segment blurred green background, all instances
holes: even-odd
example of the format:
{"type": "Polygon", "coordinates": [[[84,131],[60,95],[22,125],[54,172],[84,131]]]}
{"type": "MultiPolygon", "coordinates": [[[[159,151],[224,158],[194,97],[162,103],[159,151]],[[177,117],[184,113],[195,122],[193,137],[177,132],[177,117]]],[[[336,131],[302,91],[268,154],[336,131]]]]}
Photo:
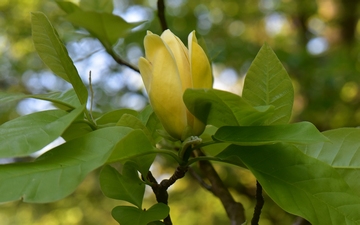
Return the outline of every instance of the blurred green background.
{"type": "MultiPolygon", "coordinates": [[[[360,30],[359,15],[360,5],[358,1],[346,0],[305,0],[301,1],[289,0],[190,0],[166,0],[166,17],[170,29],[187,44],[187,35],[193,30],[206,43],[208,54],[212,61],[216,88],[228,90],[240,94],[244,78],[249,67],[263,43],[267,42],[274,50],[292,78],[296,93],[293,117],[293,121],[309,121],[315,124],[320,131],[346,126],[360,126],[360,110],[359,105],[360,63],[359,46],[360,30]]],[[[88,37],[84,31],[76,29],[62,17],[66,15],[57,7],[55,1],[41,0],[0,0],[0,92],[44,93],[69,89],[69,85],[52,74],[41,61],[32,44],[31,34],[30,11],[41,11],[45,13],[59,33],[83,79],[84,83],[88,85],[88,74],[91,69],[94,92],[95,110],[102,112],[123,107],[141,110],[147,103],[140,75],[132,70],[117,64],[103,49],[98,41],[88,37]]],[[[97,224],[112,225],[117,224],[110,215],[111,209],[120,203],[103,197],[97,182],[98,171],[94,171],[82,184],[74,194],[58,202],[45,204],[31,204],[16,202],[0,204],[0,225],[35,225],[39,224],[54,225],[67,225],[76,224],[93,225],[97,224]]],[[[198,225],[230,224],[219,201],[203,188],[188,174],[184,179],[178,181],[170,190],[170,207],[174,224],[198,225]]],[[[161,30],[157,15],[156,0],[114,0],[115,9],[114,13],[121,16],[130,22],[143,20],[148,21],[126,38],[119,41],[115,48],[117,52],[123,58],[136,66],[138,57],[143,55],[142,40],[147,30],[160,34],[161,30]]],[[[215,164],[219,173],[237,200],[244,204],[247,211],[247,218],[250,219],[254,205],[255,180],[249,172],[242,169],[215,164]]],[[[41,101],[28,99],[17,103],[0,106],[0,124],[24,114],[51,108],[51,104],[41,101]]],[[[292,224],[295,217],[285,213],[267,198],[260,223],[261,225],[292,224]]],[[[171,175],[175,165],[167,159],[159,158],[152,168],[157,178],[165,178],[171,175]]],[[[149,191],[146,195],[145,208],[155,202],[153,195],[149,191]]]]}

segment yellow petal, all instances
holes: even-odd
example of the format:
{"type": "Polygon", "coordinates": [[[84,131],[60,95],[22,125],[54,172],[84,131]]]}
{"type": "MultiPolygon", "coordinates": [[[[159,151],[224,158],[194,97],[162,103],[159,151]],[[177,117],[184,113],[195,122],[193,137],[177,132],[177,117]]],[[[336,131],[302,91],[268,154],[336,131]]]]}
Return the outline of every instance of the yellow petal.
{"type": "MultiPolygon", "coordinates": [[[[212,71],[210,63],[204,51],[198,43],[195,34],[195,30],[189,34],[188,39],[189,55],[190,67],[192,79],[192,88],[211,88],[213,83],[212,71]]],[[[192,115],[193,119],[188,121],[188,125],[193,128],[193,135],[197,136],[203,133],[205,126],[202,122],[192,115]]]]}
{"type": "Polygon", "coordinates": [[[158,54],[159,50],[164,51],[169,51],[167,48],[167,46],[165,46],[163,41],[159,36],[148,31],[147,34],[144,39],[145,57],[150,63],[153,63],[155,59],[154,56],[155,58],[158,54]]]}
{"type": "MultiPolygon", "coordinates": [[[[171,51],[173,55],[178,68],[182,86],[182,92],[184,92],[187,88],[192,87],[192,80],[190,70],[190,65],[189,61],[188,50],[180,39],[176,36],[169,30],[165,30],[161,36],[163,40],[167,45],[171,51]]],[[[191,126],[194,122],[194,118],[192,114],[187,110],[185,105],[183,102],[182,104],[186,111],[187,124],[191,126]]]]}
{"type": "Polygon", "coordinates": [[[187,126],[186,111],[182,98],[182,87],[177,66],[174,59],[173,55],[168,47],[158,35],[152,34],[148,34],[144,40],[144,44],[146,52],[146,59],[149,61],[147,66],[143,59],[139,61],[144,70],[143,79],[145,78],[146,82],[150,81],[147,88],[149,99],[154,111],[168,133],[175,138],[181,139],[182,131],[187,126]],[[150,67],[152,69],[151,73],[147,72],[150,67]],[[151,75],[151,79],[147,78],[150,73],[151,75]]]}
{"type": "Polygon", "coordinates": [[[142,57],[140,57],[138,63],[139,68],[141,76],[142,76],[143,82],[145,86],[147,92],[149,93],[150,85],[151,85],[152,75],[152,67],[149,61],[146,59],[142,57]]]}
{"type": "Polygon", "coordinates": [[[195,31],[194,31],[189,34],[188,39],[189,51],[190,65],[191,69],[192,79],[193,88],[211,88],[213,83],[213,80],[211,66],[207,56],[204,51],[198,43],[195,35],[195,31]]]}
{"type": "Polygon", "coordinates": [[[161,36],[161,37],[168,46],[171,51],[173,55],[178,68],[181,81],[182,85],[182,90],[184,91],[188,88],[192,86],[191,76],[190,71],[190,67],[188,54],[188,50],[179,38],[173,34],[170,30],[165,30],[161,36]]]}

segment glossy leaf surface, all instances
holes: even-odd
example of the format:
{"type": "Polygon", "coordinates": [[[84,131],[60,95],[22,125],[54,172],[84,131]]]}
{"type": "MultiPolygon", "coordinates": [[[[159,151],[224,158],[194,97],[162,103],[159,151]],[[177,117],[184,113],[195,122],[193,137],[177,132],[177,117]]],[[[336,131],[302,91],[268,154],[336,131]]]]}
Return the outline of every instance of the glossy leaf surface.
{"type": "Polygon", "coordinates": [[[233,145],[229,147],[228,152],[232,151],[232,155],[238,156],[252,172],[259,181],[268,195],[281,207],[285,210],[293,214],[298,215],[306,219],[314,225],[320,225],[327,224],[332,225],[345,224],[349,225],[360,224],[360,198],[351,189],[335,169],[325,163],[306,155],[292,145],[278,144],[263,146],[239,146],[233,145]]]}
{"type": "Polygon", "coordinates": [[[75,11],[80,10],[81,10],[78,5],[75,4],[71,2],[67,1],[59,0],[55,0],[55,1],[60,8],[64,11],[69,14],[75,11]]]}
{"type": "Polygon", "coordinates": [[[117,123],[116,125],[119,126],[129,127],[135,129],[141,129],[150,141],[151,139],[154,145],[157,144],[152,139],[152,135],[145,125],[139,118],[134,116],[135,115],[128,114],[124,114],[117,123]]]}
{"type": "Polygon", "coordinates": [[[85,107],[80,107],[69,113],[61,110],[52,110],[39,112],[20,117],[5,123],[0,126],[0,157],[11,157],[26,156],[39,150],[59,137],[84,110],[85,107]]]}
{"type": "Polygon", "coordinates": [[[299,146],[297,147],[306,154],[324,162],[330,165],[338,171],[342,175],[345,180],[360,197],[360,140],[360,129],[356,128],[341,128],[339,129],[331,130],[323,132],[323,135],[327,137],[330,141],[330,142],[314,144],[310,145],[299,146]]]}
{"type": "Polygon", "coordinates": [[[71,89],[64,92],[53,92],[45,94],[25,95],[27,94],[19,93],[0,93],[0,104],[7,104],[11,102],[17,101],[28,98],[34,98],[36,99],[49,101],[54,103],[63,105],[69,108],[75,108],[80,106],[81,105],[73,89],[71,89]]]}
{"type": "Polygon", "coordinates": [[[155,148],[144,132],[141,130],[134,130],[121,141],[117,144],[114,150],[108,160],[108,162],[116,162],[118,161],[124,163],[127,161],[130,161],[136,164],[138,168],[137,168],[145,177],[152,163],[156,156],[155,148]]]}
{"type": "Polygon", "coordinates": [[[162,203],[157,203],[151,207],[147,210],[144,210],[129,206],[118,206],[113,209],[112,214],[112,215],[116,221],[117,221],[122,225],[146,225],[151,222],[163,219],[169,214],[169,207],[166,205],[162,203]]]}
{"type": "Polygon", "coordinates": [[[265,106],[272,105],[275,107],[273,116],[268,120],[268,124],[285,124],[289,122],[291,116],[294,97],[294,92],[292,82],[283,66],[269,45],[264,44],[253,61],[246,75],[242,96],[246,100],[253,106],[265,106]]]}
{"type": "Polygon", "coordinates": [[[101,189],[106,196],[110,198],[127,201],[135,205],[140,209],[141,209],[143,197],[145,189],[145,185],[143,181],[141,181],[139,177],[136,169],[129,163],[125,163],[122,170],[122,175],[114,168],[110,166],[106,165],[102,170],[100,174],[100,183],[101,189]]]}
{"type": "Polygon", "coordinates": [[[162,137],[160,136],[159,131],[164,129],[161,123],[156,115],[153,111],[152,107],[149,105],[146,107],[137,115],[136,116],[146,128],[146,130],[142,130],[149,136],[149,138],[152,142],[154,145],[160,141],[162,137]]]}
{"type": "Polygon", "coordinates": [[[228,92],[212,89],[187,89],[184,94],[183,99],[189,111],[204,123],[213,125],[217,127],[226,126],[235,126],[258,125],[266,124],[266,120],[273,114],[273,107],[269,106],[264,106],[257,108],[253,107],[239,96],[228,92]]]}
{"type": "Polygon", "coordinates": [[[220,127],[213,137],[214,139],[219,141],[226,142],[238,145],[249,146],[272,144],[281,142],[301,144],[305,144],[328,141],[328,139],[320,133],[314,125],[308,122],[301,122],[299,123],[289,124],[283,125],[261,126],[228,126],[220,127]]]}
{"type": "Polygon", "coordinates": [[[75,25],[82,27],[89,31],[92,35],[99,39],[99,40],[105,47],[107,49],[111,48],[119,39],[125,37],[130,30],[135,27],[141,24],[143,22],[129,23],[125,21],[125,20],[118,16],[105,12],[99,13],[101,12],[88,11],[76,10],[67,16],[68,20],[75,25]]]}
{"type": "Polygon", "coordinates": [[[21,199],[25,202],[32,202],[41,203],[55,201],[63,198],[72,193],[75,189],[82,181],[88,173],[101,166],[106,162],[114,147],[121,139],[129,133],[133,129],[121,127],[112,127],[98,130],[90,133],[80,138],[69,141],[59,146],[39,157],[36,161],[28,163],[19,163],[0,165],[0,202],[12,201],[21,199]]]}
{"type": "Polygon", "coordinates": [[[57,75],[63,79],[71,83],[79,99],[81,104],[86,104],[87,100],[87,90],[82,81],[65,47],[61,41],[56,31],[51,24],[47,18],[43,13],[39,12],[32,12],[31,16],[32,24],[32,35],[35,48],[43,62],[57,75]]]}
{"type": "Polygon", "coordinates": [[[54,103],[56,104],[60,104],[70,108],[75,108],[81,106],[81,104],[78,98],[74,89],[69,89],[69,90],[62,92],[54,92],[45,94],[29,95],[30,98],[32,98],[49,101],[54,103]]]}
{"type": "Polygon", "coordinates": [[[136,116],[138,115],[138,112],[134,110],[128,109],[119,109],[111,111],[110,111],[102,115],[98,118],[96,119],[96,123],[99,125],[115,126],[116,124],[124,114],[128,114],[136,116]]]}
{"type": "Polygon", "coordinates": [[[78,138],[84,135],[93,131],[95,130],[93,128],[88,123],[83,120],[76,120],[65,130],[61,136],[65,141],[67,141],[78,138]]]}
{"type": "Polygon", "coordinates": [[[89,11],[95,11],[112,13],[112,12],[114,8],[113,4],[113,0],[81,0],[79,5],[82,10],[89,11]]]}
{"type": "Polygon", "coordinates": [[[27,97],[28,96],[22,93],[8,93],[0,92],[0,104],[8,104],[15,101],[21,100],[27,97]]]}

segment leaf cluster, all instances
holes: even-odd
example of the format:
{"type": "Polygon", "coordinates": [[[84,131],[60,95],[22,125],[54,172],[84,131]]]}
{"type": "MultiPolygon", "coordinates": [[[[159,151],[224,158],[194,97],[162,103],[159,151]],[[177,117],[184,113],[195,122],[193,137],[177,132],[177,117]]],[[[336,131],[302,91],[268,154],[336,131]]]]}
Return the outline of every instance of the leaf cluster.
{"type": "MultiPolygon", "coordinates": [[[[17,118],[0,125],[0,156],[5,158],[29,156],[49,144],[57,138],[62,137],[66,142],[52,149],[30,162],[0,165],[0,202],[12,201],[21,199],[25,202],[43,203],[59,200],[72,193],[85,177],[93,170],[102,167],[99,180],[102,191],[107,197],[128,202],[131,205],[121,205],[114,208],[112,212],[114,219],[123,225],[165,224],[160,221],[169,215],[169,207],[160,201],[144,211],[142,204],[146,185],[153,185],[152,181],[148,179],[149,169],[158,154],[171,156],[184,169],[202,160],[213,160],[245,168],[251,171],[267,193],[281,208],[288,212],[302,217],[314,224],[360,224],[360,202],[359,183],[356,179],[359,175],[359,141],[360,133],[357,128],[342,128],[321,133],[311,122],[290,123],[294,97],[294,92],[291,80],[278,58],[267,44],[262,47],[251,65],[246,77],[242,96],[214,89],[189,89],[185,91],[183,99],[189,111],[213,130],[211,140],[201,142],[201,137],[189,139],[182,143],[177,143],[168,139],[158,119],[149,106],[140,112],[127,109],[120,109],[97,115],[85,107],[88,101],[88,92],[57,33],[45,15],[36,11],[32,15],[32,28],[34,45],[40,57],[52,72],[72,85],[69,91],[35,95],[0,93],[0,104],[27,98],[35,98],[52,102],[58,109],[39,112],[17,118]],[[226,144],[216,146],[216,154],[204,154],[203,150],[215,144],[226,144]],[[120,162],[123,166],[121,172],[111,165],[120,162]]],[[[126,36],[128,32],[139,24],[128,23],[121,18],[112,14],[113,4],[98,4],[94,1],[78,6],[69,2],[57,1],[58,5],[67,13],[67,19],[75,25],[83,28],[100,41],[109,53],[113,54],[112,48],[119,38],[126,36]],[[116,31],[112,29],[115,25],[119,27],[116,31]]]]}

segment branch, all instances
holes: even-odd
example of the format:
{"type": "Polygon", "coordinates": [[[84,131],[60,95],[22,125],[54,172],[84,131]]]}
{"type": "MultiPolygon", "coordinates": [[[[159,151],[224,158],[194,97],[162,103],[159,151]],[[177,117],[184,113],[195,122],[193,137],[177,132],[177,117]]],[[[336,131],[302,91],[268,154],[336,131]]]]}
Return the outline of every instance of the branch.
{"type": "Polygon", "coordinates": [[[244,208],[242,204],[235,201],[227,188],[222,181],[210,162],[208,161],[199,161],[199,166],[204,175],[208,178],[212,186],[211,186],[210,190],[213,194],[219,198],[230,220],[232,225],[242,225],[245,221],[245,212],[244,208]]]}
{"type": "MultiPolygon", "coordinates": [[[[135,71],[139,73],[140,73],[139,69],[136,66],[132,65],[121,58],[115,53],[111,47],[108,47],[102,43],[106,50],[108,54],[112,56],[112,57],[118,64],[126,66],[135,71]]],[[[165,16],[165,5],[164,0],[158,0],[157,4],[158,10],[158,15],[161,25],[163,31],[164,31],[168,28],[165,16]]]]}
{"type": "MultiPolygon", "coordinates": [[[[160,185],[153,176],[151,172],[148,173],[147,178],[151,183],[151,187],[156,197],[157,202],[162,203],[168,205],[168,196],[167,189],[172,185],[179,179],[183,178],[185,175],[188,169],[188,167],[182,167],[178,166],[173,175],[168,179],[161,180],[160,185]]],[[[170,215],[169,215],[164,219],[164,223],[167,225],[172,225],[172,223],[170,215]]]]}
{"type": "Polygon", "coordinates": [[[158,0],[157,5],[158,11],[158,15],[160,22],[162,30],[163,31],[167,30],[168,28],[165,16],[165,5],[164,0],[158,0]]]}
{"type": "Polygon", "coordinates": [[[107,53],[112,56],[112,57],[118,64],[126,66],[135,71],[139,73],[140,73],[139,69],[136,66],[132,65],[129,63],[120,58],[113,50],[112,48],[106,48],[107,53]]]}
{"type": "Polygon", "coordinates": [[[254,211],[253,217],[251,221],[251,225],[258,225],[261,213],[262,208],[264,204],[264,199],[262,195],[262,187],[258,181],[256,181],[256,188],[257,186],[256,193],[256,205],[254,211]]]}
{"type": "Polygon", "coordinates": [[[193,168],[189,167],[189,171],[192,176],[196,179],[203,188],[211,192],[211,187],[212,189],[211,185],[207,184],[202,178],[200,175],[195,172],[193,168]]]}

